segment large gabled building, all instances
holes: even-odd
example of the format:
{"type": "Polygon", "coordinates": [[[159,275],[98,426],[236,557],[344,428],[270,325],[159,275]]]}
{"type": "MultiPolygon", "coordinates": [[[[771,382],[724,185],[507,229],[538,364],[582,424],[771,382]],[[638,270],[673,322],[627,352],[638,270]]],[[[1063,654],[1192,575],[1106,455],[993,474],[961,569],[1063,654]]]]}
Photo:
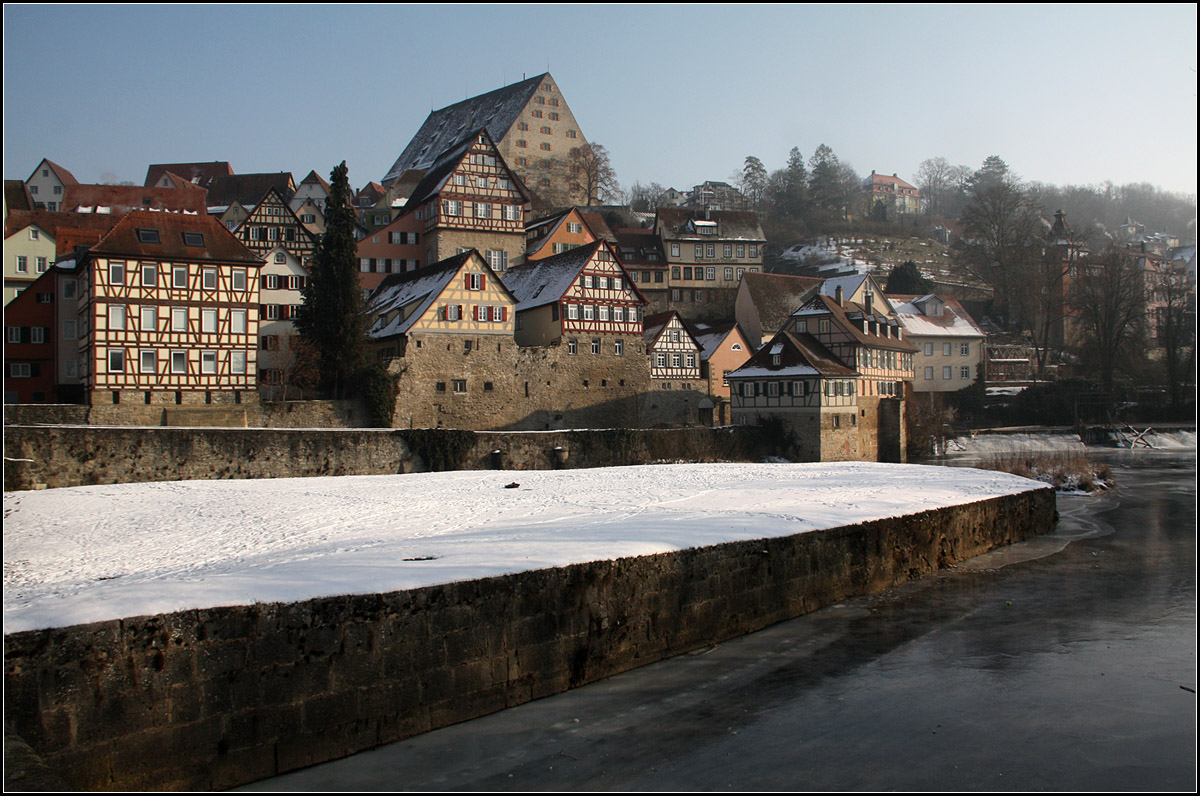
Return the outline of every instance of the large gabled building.
{"type": "Polygon", "coordinates": [[[444,152],[473,131],[485,128],[505,160],[546,206],[564,206],[585,203],[587,199],[578,174],[572,172],[570,151],[588,144],[557,83],[548,72],[463,101],[432,112],[381,181],[387,188],[398,181],[413,180],[412,173],[428,171],[444,152]]]}
{"type": "Polygon", "coordinates": [[[525,220],[530,204],[529,195],[521,180],[509,168],[486,129],[472,130],[440,154],[413,189],[397,220],[415,214],[424,248],[423,265],[442,261],[457,254],[474,249],[482,253],[494,271],[501,273],[524,257],[526,241],[525,220]]]}

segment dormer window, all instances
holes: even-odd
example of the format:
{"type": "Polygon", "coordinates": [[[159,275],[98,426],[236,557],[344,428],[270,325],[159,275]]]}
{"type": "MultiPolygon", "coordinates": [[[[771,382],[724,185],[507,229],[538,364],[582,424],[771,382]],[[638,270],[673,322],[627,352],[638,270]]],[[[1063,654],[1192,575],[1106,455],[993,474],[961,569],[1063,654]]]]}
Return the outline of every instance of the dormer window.
{"type": "Polygon", "coordinates": [[[185,231],[181,233],[183,242],[185,246],[194,247],[204,247],[204,237],[203,233],[192,231],[185,231]]]}
{"type": "Polygon", "coordinates": [[[140,243],[155,244],[160,244],[159,230],[155,228],[137,228],[137,238],[140,243]]]}

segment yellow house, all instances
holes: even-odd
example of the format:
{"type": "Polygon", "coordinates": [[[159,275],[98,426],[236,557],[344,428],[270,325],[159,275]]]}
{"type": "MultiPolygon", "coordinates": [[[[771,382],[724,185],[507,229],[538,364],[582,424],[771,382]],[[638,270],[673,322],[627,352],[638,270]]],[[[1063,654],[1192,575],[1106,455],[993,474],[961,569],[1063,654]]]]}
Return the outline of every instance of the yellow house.
{"type": "Polygon", "coordinates": [[[6,305],[44,273],[54,263],[56,251],[56,240],[45,228],[31,222],[14,231],[4,239],[4,304],[6,305]]]}

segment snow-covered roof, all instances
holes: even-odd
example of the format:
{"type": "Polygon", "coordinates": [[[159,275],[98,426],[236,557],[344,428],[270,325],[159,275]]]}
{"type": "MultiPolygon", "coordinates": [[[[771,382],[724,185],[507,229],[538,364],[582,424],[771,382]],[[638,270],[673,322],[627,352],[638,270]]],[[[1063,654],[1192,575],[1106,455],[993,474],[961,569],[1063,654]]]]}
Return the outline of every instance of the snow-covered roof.
{"type": "Polygon", "coordinates": [[[519,312],[558,301],[575,281],[590,259],[601,246],[605,245],[603,241],[596,241],[544,259],[526,263],[509,269],[501,278],[505,286],[518,301],[515,311],[519,312]]]}
{"type": "Polygon", "coordinates": [[[985,333],[974,321],[957,300],[950,298],[937,297],[944,304],[943,315],[931,317],[924,314],[918,304],[929,298],[928,296],[893,295],[888,297],[892,303],[895,314],[909,337],[986,337],[985,333]]]}
{"type": "Polygon", "coordinates": [[[472,255],[479,256],[472,251],[459,254],[433,265],[404,274],[389,275],[376,289],[369,299],[367,313],[375,318],[369,337],[380,339],[406,333],[436,299],[472,255]],[[403,313],[395,313],[402,308],[406,308],[403,313]]]}

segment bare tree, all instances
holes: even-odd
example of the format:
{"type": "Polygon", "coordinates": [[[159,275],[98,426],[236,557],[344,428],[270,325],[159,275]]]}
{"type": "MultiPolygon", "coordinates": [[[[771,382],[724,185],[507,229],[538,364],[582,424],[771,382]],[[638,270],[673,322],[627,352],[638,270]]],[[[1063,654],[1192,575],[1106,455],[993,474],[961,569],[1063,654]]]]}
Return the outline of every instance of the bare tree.
{"type": "Polygon", "coordinates": [[[1183,405],[1189,393],[1188,387],[1193,386],[1196,372],[1195,353],[1196,329],[1195,292],[1189,289],[1185,273],[1169,272],[1159,284],[1159,304],[1156,310],[1157,341],[1163,352],[1163,361],[1170,403],[1175,409],[1183,405]]]}
{"type": "Polygon", "coordinates": [[[599,143],[594,142],[572,149],[569,156],[569,165],[579,181],[589,206],[609,202],[620,193],[620,187],[607,150],[599,143]]]}
{"type": "Polygon", "coordinates": [[[1144,349],[1145,296],[1143,275],[1134,268],[1127,252],[1114,244],[1089,263],[1080,266],[1071,285],[1069,310],[1077,333],[1075,337],[1081,360],[1093,367],[1105,392],[1113,389],[1115,371],[1122,356],[1129,352],[1144,349]]]}

